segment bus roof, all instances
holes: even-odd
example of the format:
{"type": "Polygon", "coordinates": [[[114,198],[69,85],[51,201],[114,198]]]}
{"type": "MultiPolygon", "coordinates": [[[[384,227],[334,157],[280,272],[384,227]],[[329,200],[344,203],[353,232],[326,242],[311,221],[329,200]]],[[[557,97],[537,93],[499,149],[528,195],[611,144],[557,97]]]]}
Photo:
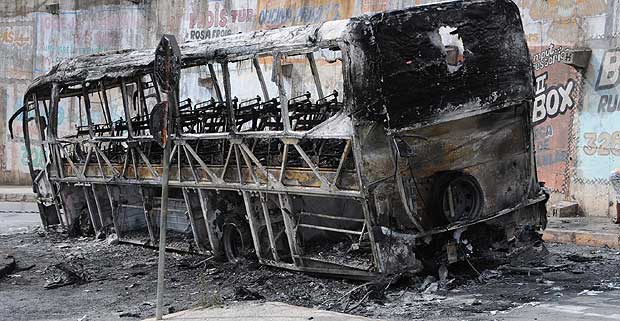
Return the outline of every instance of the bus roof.
{"type": "MultiPolygon", "coordinates": [[[[282,52],[291,55],[311,52],[319,48],[337,47],[337,43],[341,38],[347,27],[349,20],[338,20],[311,25],[287,27],[271,30],[261,30],[252,32],[235,34],[215,39],[210,39],[197,42],[187,42],[180,45],[182,57],[183,68],[224,61],[233,62],[278,52],[282,52]]],[[[152,71],[155,56],[154,49],[146,49],[140,50],[127,49],[94,54],[77,56],[65,59],[53,67],[47,74],[40,76],[33,80],[28,90],[28,94],[37,93],[41,96],[49,96],[52,83],[60,83],[64,85],[76,85],[89,81],[108,80],[113,83],[116,79],[129,78],[152,71]]]]}

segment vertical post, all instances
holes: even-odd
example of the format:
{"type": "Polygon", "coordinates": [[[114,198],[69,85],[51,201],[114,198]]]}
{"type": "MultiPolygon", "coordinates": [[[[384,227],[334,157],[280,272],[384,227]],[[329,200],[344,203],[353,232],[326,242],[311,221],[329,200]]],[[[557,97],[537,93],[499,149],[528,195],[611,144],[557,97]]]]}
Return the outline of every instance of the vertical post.
{"type": "Polygon", "coordinates": [[[227,115],[228,113],[227,121],[229,124],[229,131],[233,132],[237,131],[235,118],[234,109],[232,103],[231,83],[230,79],[230,75],[228,66],[228,62],[221,63],[225,93],[226,104],[227,108],[227,115]]]}
{"type": "Polygon", "coordinates": [[[284,78],[282,68],[282,54],[275,54],[274,57],[274,65],[276,73],[276,82],[278,87],[280,100],[281,112],[281,120],[282,118],[284,132],[287,133],[290,131],[291,124],[290,123],[288,108],[288,99],[285,87],[284,86],[284,78]]]}
{"type": "Polygon", "coordinates": [[[253,64],[256,70],[257,76],[263,93],[263,97],[266,102],[270,99],[262,71],[258,58],[254,58],[253,60],[253,64]]]}
{"type": "Polygon", "coordinates": [[[215,70],[213,64],[208,64],[208,67],[211,78],[213,82],[213,84],[215,91],[216,97],[220,103],[223,100],[221,91],[217,78],[215,70]]]}
{"type": "Polygon", "coordinates": [[[103,98],[103,109],[106,116],[111,127],[112,125],[113,127],[113,120],[112,120],[110,111],[109,107],[109,103],[105,86],[102,80],[99,83],[100,88],[100,92],[103,98]]]}
{"type": "Polygon", "coordinates": [[[131,121],[131,113],[129,108],[129,104],[127,94],[128,96],[126,85],[128,85],[126,83],[123,79],[121,82],[121,90],[124,112],[126,119],[127,132],[127,136],[129,140],[133,140],[133,129],[131,121]]]}
{"type": "Polygon", "coordinates": [[[320,79],[318,70],[315,59],[314,60],[314,55],[313,53],[309,53],[307,54],[306,54],[311,70],[319,99],[323,99],[324,98],[324,94],[322,89],[322,85],[320,79]]]}
{"type": "MultiPolygon", "coordinates": [[[[171,142],[166,142],[164,149],[163,164],[162,187],[160,221],[159,251],[158,268],[157,295],[156,320],[161,320],[163,316],[163,298],[164,284],[165,262],[166,236],[168,204],[168,186],[170,167],[171,142]]],[[[169,109],[167,114],[170,115],[169,109]]]]}
{"type": "MultiPolygon", "coordinates": [[[[164,111],[166,115],[165,120],[166,131],[162,127],[162,141],[164,145],[163,165],[163,174],[161,180],[162,191],[161,198],[160,233],[157,290],[156,320],[161,320],[163,316],[163,302],[166,240],[168,201],[168,196],[170,168],[170,160],[172,144],[171,137],[172,126],[170,120],[172,115],[178,116],[177,110],[178,98],[177,94],[180,77],[181,57],[180,49],[174,36],[170,35],[164,35],[161,40],[155,52],[155,59],[154,66],[156,79],[163,91],[167,93],[168,104],[168,108],[164,111]]],[[[177,132],[180,132],[180,126],[177,126],[177,132]]],[[[176,116],[178,124],[179,119],[176,116]]]]}

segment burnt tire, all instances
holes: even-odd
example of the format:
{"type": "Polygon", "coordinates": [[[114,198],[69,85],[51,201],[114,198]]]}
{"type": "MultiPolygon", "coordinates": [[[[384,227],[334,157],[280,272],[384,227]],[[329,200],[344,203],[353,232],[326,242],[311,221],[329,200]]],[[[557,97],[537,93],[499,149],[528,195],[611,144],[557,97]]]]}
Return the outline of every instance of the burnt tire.
{"type": "Polygon", "coordinates": [[[252,259],[254,256],[254,248],[251,236],[251,232],[248,223],[236,217],[232,217],[227,219],[223,226],[221,243],[222,245],[223,258],[228,262],[235,263],[248,259],[252,259]]]}
{"type": "Polygon", "coordinates": [[[432,202],[432,208],[433,212],[439,214],[450,223],[475,220],[481,217],[484,204],[484,197],[482,189],[480,185],[474,176],[460,172],[449,172],[443,173],[436,177],[433,184],[432,193],[433,197],[432,202]]]}

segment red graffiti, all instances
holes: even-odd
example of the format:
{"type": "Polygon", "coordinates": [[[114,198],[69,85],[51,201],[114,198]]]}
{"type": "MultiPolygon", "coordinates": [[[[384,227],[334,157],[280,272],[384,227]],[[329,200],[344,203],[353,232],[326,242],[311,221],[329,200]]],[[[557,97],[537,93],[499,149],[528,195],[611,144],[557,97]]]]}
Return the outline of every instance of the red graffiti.
{"type": "Polygon", "coordinates": [[[214,8],[209,10],[206,12],[194,12],[190,13],[189,26],[190,29],[199,28],[226,27],[229,23],[240,23],[252,21],[254,16],[254,9],[234,9],[229,11],[218,3],[215,3],[214,8]]]}

